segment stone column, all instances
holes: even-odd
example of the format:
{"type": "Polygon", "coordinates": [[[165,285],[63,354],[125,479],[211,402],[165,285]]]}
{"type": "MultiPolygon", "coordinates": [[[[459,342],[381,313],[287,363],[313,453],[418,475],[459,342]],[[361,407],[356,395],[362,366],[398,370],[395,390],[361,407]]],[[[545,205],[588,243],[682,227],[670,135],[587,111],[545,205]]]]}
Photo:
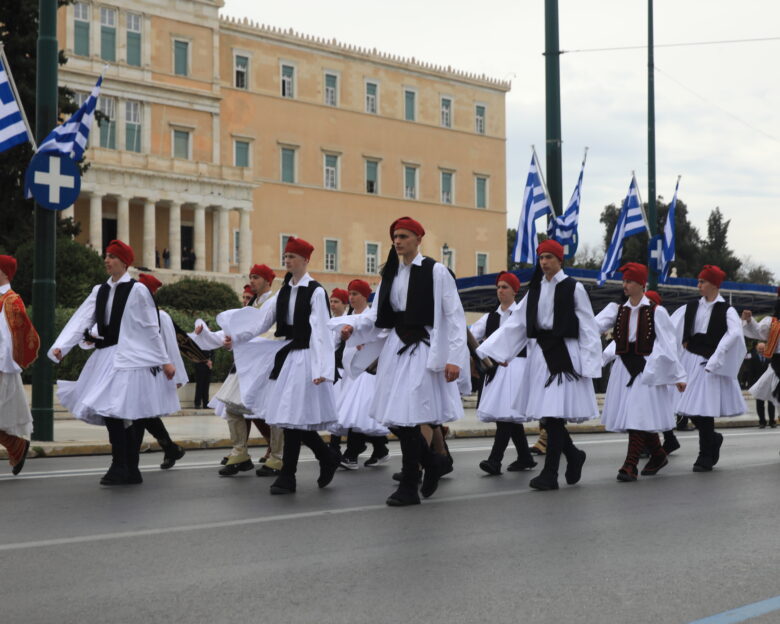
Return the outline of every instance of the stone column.
{"type": "Polygon", "coordinates": [[[90,223],[89,227],[90,239],[89,241],[93,249],[102,255],[104,251],[102,243],[102,195],[96,191],[90,195],[90,223]]]}
{"type": "Polygon", "coordinates": [[[252,264],[253,249],[252,248],[252,233],[250,227],[250,208],[240,209],[240,235],[239,247],[240,263],[239,272],[248,271],[252,264]]]}
{"type": "Polygon", "coordinates": [[[205,221],[205,206],[198,204],[192,204],[194,215],[194,252],[196,256],[195,267],[195,271],[205,271],[206,248],[205,237],[206,232],[205,221]]]}
{"type": "Polygon", "coordinates": [[[219,250],[217,266],[218,271],[224,273],[229,273],[229,268],[230,235],[229,228],[229,211],[227,207],[221,206],[217,206],[219,217],[219,250]]]}
{"type": "Polygon", "coordinates": [[[117,196],[117,235],[118,239],[128,244],[129,244],[130,235],[129,216],[129,208],[130,198],[125,196],[117,196]]]}
{"type": "Polygon", "coordinates": [[[143,232],[143,265],[150,269],[154,269],[156,265],[155,260],[156,229],[156,209],[155,202],[145,198],[144,203],[143,232]]]}
{"type": "Polygon", "coordinates": [[[168,248],[170,255],[170,269],[175,270],[181,270],[181,207],[180,203],[173,200],[169,202],[169,217],[168,248]]]}

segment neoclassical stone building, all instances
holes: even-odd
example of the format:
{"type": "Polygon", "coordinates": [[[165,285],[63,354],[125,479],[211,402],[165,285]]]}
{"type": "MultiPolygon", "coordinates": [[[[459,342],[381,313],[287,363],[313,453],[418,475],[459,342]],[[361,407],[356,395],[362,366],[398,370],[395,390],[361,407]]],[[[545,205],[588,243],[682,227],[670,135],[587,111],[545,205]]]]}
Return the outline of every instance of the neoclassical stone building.
{"type": "Polygon", "coordinates": [[[162,281],[173,281],[187,269],[240,286],[250,265],[259,261],[281,269],[281,249],[290,234],[308,239],[317,247],[310,271],[325,284],[340,285],[357,276],[373,278],[389,249],[387,226],[394,218],[408,214],[422,221],[428,230],[423,252],[446,262],[460,277],[504,269],[506,244],[505,96],[510,84],[365,49],[219,16],[222,0],[118,0],[108,3],[84,0],[60,9],[59,39],[70,60],[60,70],[60,81],[85,98],[102,69],[107,65],[99,107],[111,120],[92,131],[87,157],[91,164],[72,214],[82,225],[81,241],[100,249],[114,236],[130,242],[147,268],[159,266],[162,281]]]}

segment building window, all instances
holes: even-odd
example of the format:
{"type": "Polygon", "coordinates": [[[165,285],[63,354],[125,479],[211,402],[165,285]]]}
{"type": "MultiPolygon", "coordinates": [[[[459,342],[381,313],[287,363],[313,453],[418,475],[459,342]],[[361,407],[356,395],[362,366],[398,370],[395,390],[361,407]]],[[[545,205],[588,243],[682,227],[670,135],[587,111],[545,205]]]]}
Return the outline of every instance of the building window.
{"type": "Polygon", "coordinates": [[[371,194],[378,194],[379,189],[378,186],[379,162],[375,160],[366,160],[366,193],[371,194]]]}
{"type": "Polygon", "coordinates": [[[477,252],[476,257],[476,275],[479,276],[485,275],[488,271],[488,253],[483,253],[477,252]]]}
{"type": "Polygon", "coordinates": [[[377,274],[379,265],[379,243],[366,243],[365,250],[365,272],[368,274],[377,274]]]}
{"type": "Polygon", "coordinates": [[[455,270],[455,250],[447,245],[447,243],[445,243],[441,250],[441,262],[444,266],[453,271],[455,270]]]}
{"type": "Polygon", "coordinates": [[[404,195],[405,199],[417,199],[417,177],[418,171],[417,167],[409,166],[404,166],[404,195]]]}
{"type": "Polygon", "coordinates": [[[296,234],[280,234],[280,253],[281,265],[279,266],[284,266],[284,251],[286,247],[288,240],[292,237],[296,237],[296,234]]]}
{"type": "Polygon", "coordinates": [[[189,72],[189,42],[181,40],[174,40],[174,71],[175,75],[183,76],[187,76],[189,72]]]}
{"type": "Polygon", "coordinates": [[[282,97],[290,98],[294,98],[294,86],[295,68],[291,65],[282,65],[281,70],[281,93],[282,97]]]}
{"type": "Polygon", "coordinates": [[[126,39],[127,47],[127,64],[133,66],[141,66],[141,28],[142,23],[141,16],[137,14],[127,13],[127,35],[126,39]]]}
{"type": "Polygon", "coordinates": [[[190,131],[174,129],[173,132],[173,158],[190,159],[190,131]]]}
{"type": "Polygon", "coordinates": [[[325,239],[325,251],[324,270],[334,272],[338,270],[338,241],[334,239],[325,239]]]}
{"type": "Polygon", "coordinates": [[[115,98],[102,95],[98,100],[98,110],[108,118],[103,120],[100,124],[100,147],[110,149],[116,149],[116,120],[115,116],[116,102],[115,98]]]}
{"type": "Polygon", "coordinates": [[[116,32],[117,10],[112,8],[104,7],[100,7],[101,33],[101,51],[100,55],[102,60],[112,62],[116,62],[116,32]]]}
{"type": "Polygon", "coordinates": [[[446,98],[442,97],[441,100],[441,126],[448,128],[452,128],[452,101],[450,98],[446,98]]]}
{"type": "Polygon", "coordinates": [[[74,54],[84,56],[89,56],[90,52],[90,32],[89,11],[90,7],[86,3],[78,2],[74,4],[74,54]]]}
{"type": "Polygon", "coordinates": [[[336,74],[326,73],[325,76],[325,104],[329,106],[338,106],[338,78],[336,74]]]}
{"type": "Polygon", "coordinates": [[[125,150],[135,152],[141,152],[141,103],[137,101],[128,100],[125,105],[125,129],[126,133],[125,138],[125,150]]]}
{"type": "Polygon", "coordinates": [[[338,189],[338,162],[339,158],[337,155],[325,154],[324,159],[324,187],[327,189],[338,189]]]}
{"type": "Polygon", "coordinates": [[[250,141],[236,140],[234,143],[234,166],[239,167],[250,167],[250,141]]]}
{"type": "Polygon", "coordinates": [[[453,172],[441,171],[441,203],[446,204],[453,204],[453,172]]]}
{"type": "Polygon", "coordinates": [[[485,110],[486,110],[484,105],[476,105],[475,110],[475,132],[479,134],[485,134],[485,110]]]}
{"type": "Polygon", "coordinates": [[[296,179],[295,172],[295,149],[289,148],[281,148],[281,181],[288,183],[295,183],[296,179]]]}
{"type": "Polygon", "coordinates": [[[249,57],[242,55],[234,55],[234,86],[239,89],[248,89],[248,79],[249,57]]]}
{"type": "Polygon", "coordinates": [[[475,179],[476,208],[487,208],[487,177],[478,176],[475,179]]]}
{"type": "Polygon", "coordinates": [[[405,120],[410,121],[416,121],[416,95],[415,91],[409,90],[405,90],[404,94],[405,110],[405,120]]]}
{"type": "Polygon", "coordinates": [[[366,82],[366,88],[365,111],[366,113],[377,114],[378,110],[378,84],[374,82],[366,82]]]}

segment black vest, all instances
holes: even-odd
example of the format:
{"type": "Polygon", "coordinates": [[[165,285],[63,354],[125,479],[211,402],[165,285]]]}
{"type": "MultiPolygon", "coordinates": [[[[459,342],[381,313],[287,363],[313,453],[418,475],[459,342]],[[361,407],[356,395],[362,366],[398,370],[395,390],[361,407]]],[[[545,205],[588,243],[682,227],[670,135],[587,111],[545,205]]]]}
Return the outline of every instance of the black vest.
{"type": "MultiPolygon", "coordinates": [[[[293,340],[295,347],[299,349],[308,348],[311,335],[311,326],[309,320],[311,312],[311,299],[314,292],[321,285],[313,279],[307,286],[298,289],[294,308],[292,325],[287,324],[287,319],[290,297],[292,289],[289,283],[293,275],[289,272],[284,279],[284,286],[280,289],[276,302],[276,327],[275,336],[293,340]]],[[[329,308],[326,294],[326,309],[329,308]]]]}
{"type": "MultiPolygon", "coordinates": [[[[573,278],[567,277],[556,285],[554,296],[554,316],[553,327],[550,331],[553,336],[563,338],[579,338],[579,323],[575,311],[574,293],[577,283],[573,278]]],[[[540,296],[541,286],[530,287],[527,295],[528,301],[526,310],[527,334],[529,338],[536,338],[540,329],[537,325],[538,305],[540,296]]]]}
{"type": "Polygon", "coordinates": [[[105,313],[111,286],[107,283],[102,284],[98,291],[96,299],[96,319],[99,335],[103,338],[94,342],[96,348],[100,349],[118,344],[121,322],[128,297],[136,281],[132,279],[130,281],[116,284],[108,325],[105,321],[105,313]]]}
{"type": "Polygon", "coordinates": [[[395,272],[383,275],[380,289],[377,314],[376,327],[383,328],[392,328],[396,327],[401,318],[404,327],[417,327],[434,326],[433,266],[437,263],[432,258],[424,257],[420,266],[411,265],[407,297],[407,302],[405,311],[397,313],[393,311],[390,301],[390,296],[393,282],[396,276],[395,272]]]}
{"type": "Polygon", "coordinates": [[[727,312],[729,305],[725,302],[717,302],[713,305],[706,333],[693,334],[697,312],[699,305],[699,299],[697,301],[687,304],[685,312],[682,344],[688,351],[706,358],[710,358],[717,348],[718,344],[727,331],[727,312]]]}
{"type": "MultiPolygon", "coordinates": [[[[500,326],[500,315],[496,310],[489,312],[486,324],[485,339],[489,338],[500,326]]],[[[516,357],[527,357],[527,349],[524,347],[516,357]]]]}

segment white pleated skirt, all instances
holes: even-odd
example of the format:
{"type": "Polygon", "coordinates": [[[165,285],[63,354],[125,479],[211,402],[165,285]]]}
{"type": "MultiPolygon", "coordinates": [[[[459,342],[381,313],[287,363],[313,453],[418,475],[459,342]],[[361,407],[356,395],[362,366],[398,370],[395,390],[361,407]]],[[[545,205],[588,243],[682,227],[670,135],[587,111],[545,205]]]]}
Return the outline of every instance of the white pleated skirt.
{"type": "Polygon", "coordinates": [[[736,377],[728,377],[707,372],[704,365],[707,360],[686,350],[682,353],[681,362],[688,375],[687,385],[685,391],[681,395],[676,408],[677,413],[685,416],[726,417],[741,415],[746,411],[746,405],[736,377]]]}
{"type": "Polygon", "coordinates": [[[678,392],[675,386],[671,385],[650,386],[642,383],[643,373],[639,373],[631,387],[627,387],[631,375],[618,357],[613,363],[601,418],[606,431],[625,432],[630,429],[652,432],[661,432],[673,429],[677,423],[674,408],[674,394],[678,392]]]}
{"type": "Polygon", "coordinates": [[[33,423],[31,413],[24,390],[20,373],[0,373],[0,430],[10,435],[29,439],[32,433],[33,423]]]}
{"type": "Polygon", "coordinates": [[[457,381],[449,383],[445,380],[443,371],[434,372],[427,369],[427,359],[430,347],[422,343],[411,347],[399,356],[397,352],[405,346],[394,330],[388,336],[380,353],[376,378],[376,389],[369,413],[371,417],[379,423],[388,427],[395,426],[407,427],[422,424],[440,424],[457,420],[463,416],[463,409],[457,381]]]}
{"type": "Polygon", "coordinates": [[[517,402],[518,395],[525,387],[525,381],[527,357],[516,357],[511,360],[506,367],[498,366],[495,376],[490,383],[486,383],[483,387],[477,411],[477,417],[482,422],[515,422],[520,423],[525,422],[529,419],[517,411],[514,406],[517,402]]]}
{"type": "MultiPolygon", "coordinates": [[[[560,384],[554,379],[549,386],[544,387],[550,375],[542,350],[535,342],[528,344],[527,371],[526,377],[527,383],[525,391],[518,393],[513,406],[526,421],[537,420],[547,417],[564,419],[570,422],[580,422],[598,418],[599,414],[592,379],[583,377],[577,380],[568,380],[564,377],[560,384]]],[[[580,370],[578,353],[569,349],[570,356],[575,370],[580,370]]]]}
{"type": "MultiPolygon", "coordinates": [[[[267,392],[270,385],[269,377],[272,371],[276,354],[280,348],[288,342],[261,338],[256,338],[248,342],[234,346],[234,359],[237,371],[235,379],[230,381],[230,385],[225,392],[225,398],[230,402],[238,401],[243,408],[240,412],[245,414],[246,418],[263,418],[262,413],[267,392]],[[239,390],[238,396],[234,393],[239,390]]],[[[227,385],[230,376],[224,381],[227,385]]]]}
{"type": "Polygon", "coordinates": [[[251,411],[244,405],[242,399],[238,373],[230,373],[211,400],[207,406],[214,408],[220,418],[226,418],[226,410],[228,409],[236,413],[245,415],[247,417],[252,417],[251,411]],[[218,406],[222,408],[217,411],[218,406]]]}
{"type": "Polygon", "coordinates": [[[77,419],[96,425],[104,425],[104,417],[132,420],[166,416],[181,410],[175,382],[167,379],[160,369],[154,375],[149,367],[126,369],[116,369],[113,365],[114,355],[117,347],[114,345],[94,352],[89,358],[76,382],[58,381],[57,398],[77,419]]]}
{"type": "Polygon", "coordinates": [[[376,389],[376,376],[364,372],[354,379],[350,378],[342,379],[336,386],[342,386],[336,397],[336,407],[338,415],[338,424],[329,430],[336,435],[346,435],[350,429],[369,436],[384,436],[389,434],[389,430],[369,416],[369,411],[376,389]]]}
{"type": "Polygon", "coordinates": [[[748,391],[756,400],[770,401],[778,405],[780,405],[776,397],[772,394],[780,381],[773,369],[770,366],[762,375],[754,385],[750,387],[748,391]]]}

